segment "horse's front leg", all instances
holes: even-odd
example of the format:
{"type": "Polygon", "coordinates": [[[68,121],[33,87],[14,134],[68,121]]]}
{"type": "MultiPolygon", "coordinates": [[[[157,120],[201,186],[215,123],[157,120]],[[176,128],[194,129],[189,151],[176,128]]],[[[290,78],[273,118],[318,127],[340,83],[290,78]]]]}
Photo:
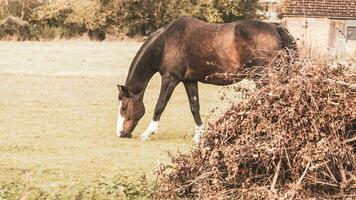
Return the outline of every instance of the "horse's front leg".
{"type": "Polygon", "coordinates": [[[146,140],[150,138],[150,136],[158,130],[158,123],[163,112],[175,88],[179,82],[179,80],[173,76],[169,75],[164,75],[166,76],[162,76],[162,81],[160,94],[156,105],[153,118],[145,132],[141,134],[141,140],[146,140]]]}
{"type": "Polygon", "coordinates": [[[200,115],[199,92],[198,94],[198,83],[196,82],[184,82],[185,89],[188,97],[191,111],[196,125],[195,130],[195,134],[193,138],[193,142],[197,144],[198,142],[199,144],[201,132],[203,127],[202,126],[202,121],[200,115]]]}

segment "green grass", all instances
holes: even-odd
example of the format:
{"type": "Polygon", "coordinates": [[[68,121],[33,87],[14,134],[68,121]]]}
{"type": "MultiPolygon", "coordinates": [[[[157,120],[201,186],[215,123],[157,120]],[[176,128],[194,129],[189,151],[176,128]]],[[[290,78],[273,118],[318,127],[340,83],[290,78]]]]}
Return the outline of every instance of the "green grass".
{"type": "MultiPolygon", "coordinates": [[[[131,60],[141,44],[134,43],[53,42],[45,43],[28,42],[22,43],[1,42],[0,47],[0,58],[0,62],[0,199],[42,199],[103,199],[127,196],[134,198],[148,198],[144,188],[140,181],[142,175],[145,175],[151,188],[155,178],[153,171],[157,162],[169,163],[167,152],[188,152],[192,147],[191,138],[194,128],[193,120],[182,84],[178,86],[162,117],[158,133],[149,141],[142,142],[137,139],[149,124],[158,95],[160,86],[160,76],[156,75],[150,83],[145,95],[146,114],[133,133],[133,139],[121,139],[116,137],[115,130],[118,103],[116,83],[124,83],[131,60]]],[[[226,100],[223,104],[219,99],[219,87],[200,84],[202,118],[206,119],[211,109],[218,107],[222,109],[228,105],[226,100]]]]}

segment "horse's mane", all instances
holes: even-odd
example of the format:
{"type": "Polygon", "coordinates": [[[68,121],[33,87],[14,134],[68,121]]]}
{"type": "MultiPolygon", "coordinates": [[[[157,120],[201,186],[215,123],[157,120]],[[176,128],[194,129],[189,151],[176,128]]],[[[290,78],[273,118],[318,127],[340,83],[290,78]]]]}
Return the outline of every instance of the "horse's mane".
{"type": "Polygon", "coordinates": [[[166,29],[167,26],[165,26],[152,33],[147,39],[141,47],[137,54],[136,55],[130,67],[127,80],[128,80],[132,77],[132,73],[133,73],[135,68],[139,61],[141,59],[143,55],[146,51],[166,29]]]}

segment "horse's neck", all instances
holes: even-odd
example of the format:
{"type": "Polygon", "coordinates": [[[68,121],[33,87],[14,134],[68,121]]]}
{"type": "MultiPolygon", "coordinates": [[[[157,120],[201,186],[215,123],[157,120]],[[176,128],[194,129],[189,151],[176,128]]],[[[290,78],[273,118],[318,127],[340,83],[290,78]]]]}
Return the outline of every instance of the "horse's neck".
{"type": "Polygon", "coordinates": [[[125,85],[132,93],[137,94],[141,94],[143,97],[143,94],[149,81],[152,77],[157,71],[160,62],[161,52],[156,51],[162,51],[161,44],[162,46],[162,42],[158,40],[159,37],[164,30],[165,29],[161,29],[154,33],[153,33],[143,45],[135,57],[130,67],[129,73],[127,77],[125,85]]]}
{"type": "Polygon", "coordinates": [[[131,92],[134,94],[139,95],[143,97],[146,87],[147,86],[149,81],[152,77],[157,71],[154,68],[154,66],[149,66],[148,69],[142,68],[137,69],[132,72],[132,75],[128,76],[128,78],[126,81],[125,85],[129,90],[131,92]]]}

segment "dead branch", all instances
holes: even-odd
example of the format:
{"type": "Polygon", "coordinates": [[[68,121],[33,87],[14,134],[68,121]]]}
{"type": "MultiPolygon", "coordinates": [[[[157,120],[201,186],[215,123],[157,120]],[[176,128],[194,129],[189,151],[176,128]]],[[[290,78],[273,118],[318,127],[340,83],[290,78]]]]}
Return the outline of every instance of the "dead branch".
{"type": "MultiPolygon", "coordinates": [[[[296,186],[300,186],[302,181],[303,181],[304,178],[308,171],[311,164],[311,162],[309,162],[306,167],[302,175],[299,179],[297,183],[296,182],[296,186]]],[[[294,198],[296,191],[297,190],[294,190],[290,198],[290,200],[292,200],[294,198]]]]}
{"type": "Polygon", "coordinates": [[[347,184],[347,179],[346,175],[345,170],[342,163],[339,162],[338,165],[342,180],[342,184],[343,186],[347,184]]]}
{"type": "Polygon", "coordinates": [[[356,137],[355,137],[348,139],[344,141],[344,144],[351,143],[355,141],[356,141],[356,137]]]}
{"type": "Polygon", "coordinates": [[[343,81],[341,81],[330,79],[326,79],[330,82],[335,83],[339,85],[349,87],[352,91],[356,92],[356,84],[350,84],[343,81]]]}
{"type": "Polygon", "coordinates": [[[307,173],[311,164],[311,163],[310,161],[307,165],[307,166],[304,171],[302,175],[299,180],[298,179],[297,185],[300,185],[302,181],[307,173]]]}
{"type": "Polygon", "coordinates": [[[281,159],[280,159],[277,165],[275,173],[272,184],[271,185],[270,190],[273,191],[275,190],[275,186],[278,179],[278,178],[280,171],[281,163],[281,159]]]}

